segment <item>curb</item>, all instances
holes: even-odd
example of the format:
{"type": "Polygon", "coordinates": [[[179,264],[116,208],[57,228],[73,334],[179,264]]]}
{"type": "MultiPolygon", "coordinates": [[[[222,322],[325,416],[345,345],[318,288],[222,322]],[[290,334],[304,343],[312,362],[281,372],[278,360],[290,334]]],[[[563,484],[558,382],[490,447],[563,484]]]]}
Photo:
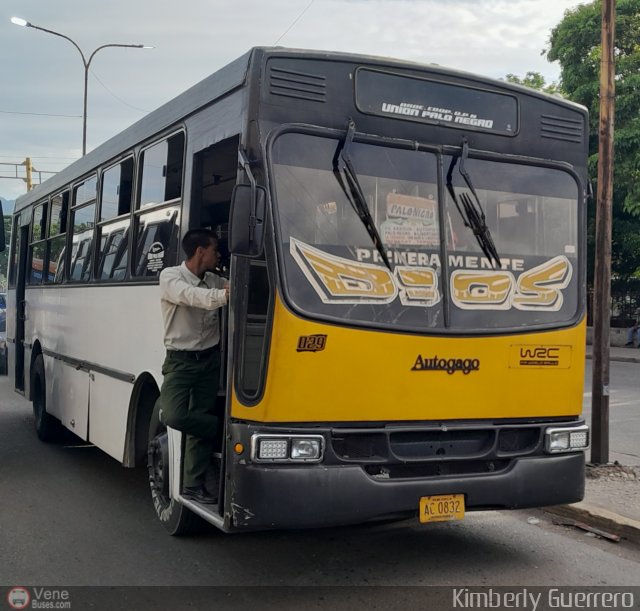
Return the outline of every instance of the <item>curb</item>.
{"type": "Polygon", "coordinates": [[[622,538],[640,544],[640,521],[625,517],[600,507],[584,502],[580,502],[570,505],[561,505],[543,508],[545,512],[585,523],[598,529],[618,535],[622,538]]]}

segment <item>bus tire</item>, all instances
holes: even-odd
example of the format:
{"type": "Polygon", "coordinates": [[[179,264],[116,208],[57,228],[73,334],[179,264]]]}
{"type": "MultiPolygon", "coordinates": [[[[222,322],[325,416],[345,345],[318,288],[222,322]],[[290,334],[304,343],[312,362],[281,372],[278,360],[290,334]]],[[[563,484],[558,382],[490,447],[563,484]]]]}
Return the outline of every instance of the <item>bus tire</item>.
{"type": "Polygon", "coordinates": [[[148,448],[147,461],[149,482],[152,501],[158,518],[171,536],[179,536],[197,532],[202,528],[203,522],[199,517],[174,499],[170,498],[170,464],[168,446],[168,433],[165,426],[160,420],[160,402],[156,401],[149,426],[148,448]]]}
{"type": "Polygon", "coordinates": [[[64,436],[64,429],[59,420],[47,413],[46,408],[46,391],[44,363],[42,354],[38,354],[35,359],[31,371],[31,393],[34,417],[34,424],[37,436],[42,442],[53,442],[58,441],[64,436]]]}

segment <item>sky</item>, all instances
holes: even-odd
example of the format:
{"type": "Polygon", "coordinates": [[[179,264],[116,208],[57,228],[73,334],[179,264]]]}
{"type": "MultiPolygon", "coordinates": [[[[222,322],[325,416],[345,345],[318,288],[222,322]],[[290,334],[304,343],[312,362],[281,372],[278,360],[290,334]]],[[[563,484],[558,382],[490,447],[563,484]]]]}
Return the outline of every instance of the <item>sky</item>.
{"type": "Polygon", "coordinates": [[[80,54],[68,40],[33,29],[14,25],[9,20],[15,16],[72,38],[87,55],[103,44],[145,44],[154,49],[106,48],[96,54],[90,65],[88,93],[88,124],[87,147],[89,151],[175,96],[255,46],[278,46],[360,53],[438,64],[496,78],[512,73],[523,75],[528,71],[540,71],[549,82],[559,78],[559,65],[548,62],[541,52],[547,45],[551,29],[561,20],[565,11],[584,2],[573,0],[267,0],[133,0],[2,0],[0,7],[0,42],[3,60],[0,69],[0,196],[11,200],[27,191],[24,181],[4,177],[17,174],[14,165],[30,157],[36,170],[54,172],[63,168],[81,155],[84,68],[80,54]]]}

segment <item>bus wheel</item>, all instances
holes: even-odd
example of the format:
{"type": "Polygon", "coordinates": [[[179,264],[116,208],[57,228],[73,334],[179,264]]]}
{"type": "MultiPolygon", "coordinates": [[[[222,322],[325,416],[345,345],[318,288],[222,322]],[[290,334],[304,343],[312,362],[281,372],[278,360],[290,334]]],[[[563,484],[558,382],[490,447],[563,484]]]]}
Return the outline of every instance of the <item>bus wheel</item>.
{"type": "Polygon", "coordinates": [[[31,373],[31,387],[35,429],[38,437],[41,441],[48,442],[53,442],[61,439],[64,433],[64,430],[59,420],[47,413],[46,408],[46,397],[45,374],[43,357],[40,353],[36,358],[33,365],[31,373]]]}
{"type": "Polygon", "coordinates": [[[157,400],[150,422],[147,465],[151,495],[156,514],[169,533],[176,536],[196,532],[202,525],[201,519],[170,496],[170,479],[172,466],[169,457],[169,444],[168,433],[165,426],[161,422],[159,416],[160,408],[157,400]]]}

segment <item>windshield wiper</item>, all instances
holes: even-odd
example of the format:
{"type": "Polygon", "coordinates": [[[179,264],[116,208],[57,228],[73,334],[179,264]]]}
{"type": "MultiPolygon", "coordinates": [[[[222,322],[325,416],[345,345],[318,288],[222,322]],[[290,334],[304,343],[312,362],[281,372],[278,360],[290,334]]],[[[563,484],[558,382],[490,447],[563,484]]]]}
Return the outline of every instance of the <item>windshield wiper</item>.
{"type": "Polygon", "coordinates": [[[453,158],[447,174],[447,189],[457,208],[463,220],[465,226],[471,229],[478,242],[482,251],[491,264],[495,267],[494,262],[501,268],[501,261],[489,229],[486,223],[486,217],[469,175],[464,166],[464,162],[468,157],[468,142],[465,137],[463,141],[462,153],[460,159],[459,171],[473,197],[466,193],[462,193],[457,198],[452,182],[452,173],[458,158],[453,158]]]}
{"type": "Polygon", "coordinates": [[[347,133],[343,142],[339,145],[333,160],[333,171],[339,184],[362,222],[379,254],[387,267],[393,271],[382,241],[366,201],[366,199],[351,161],[349,152],[354,136],[356,127],[353,120],[349,119],[347,133]],[[342,177],[343,172],[347,182],[342,177]]]}

